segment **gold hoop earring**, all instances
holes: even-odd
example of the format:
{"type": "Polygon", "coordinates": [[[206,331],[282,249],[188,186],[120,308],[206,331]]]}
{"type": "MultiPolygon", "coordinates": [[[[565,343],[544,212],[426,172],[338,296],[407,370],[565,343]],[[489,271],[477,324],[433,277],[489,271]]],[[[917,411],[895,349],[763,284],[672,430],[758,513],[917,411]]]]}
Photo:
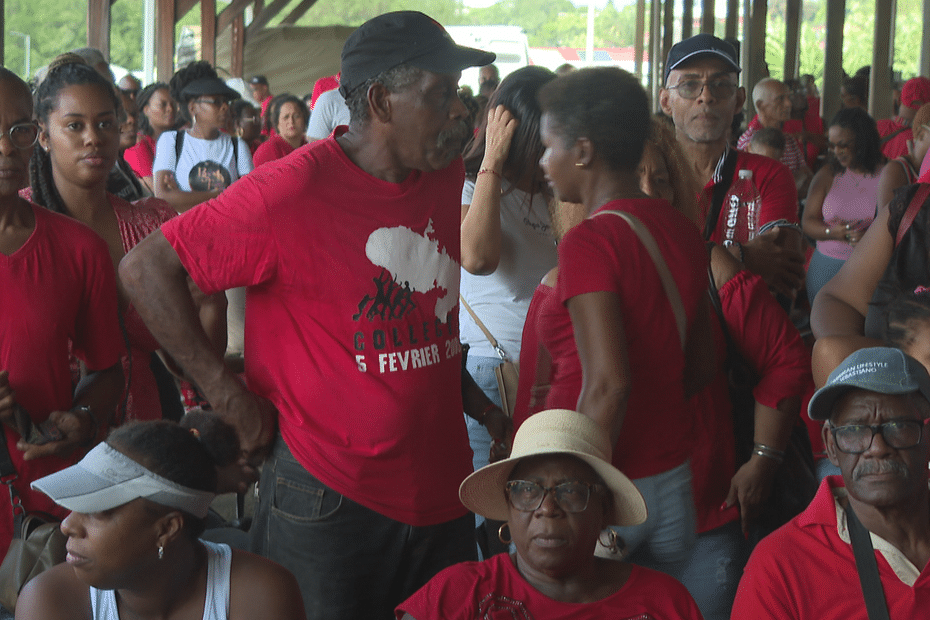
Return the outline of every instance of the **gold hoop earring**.
{"type": "Polygon", "coordinates": [[[610,528],[607,528],[599,534],[598,543],[611,553],[615,554],[619,552],[620,548],[620,539],[616,531],[610,528]],[[602,539],[605,532],[607,533],[607,543],[602,539]]]}
{"type": "Polygon", "coordinates": [[[505,522],[505,523],[500,526],[498,533],[500,542],[505,545],[509,545],[512,541],[512,537],[505,540],[504,535],[504,528],[508,528],[508,535],[509,533],[509,524],[505,522]]]}

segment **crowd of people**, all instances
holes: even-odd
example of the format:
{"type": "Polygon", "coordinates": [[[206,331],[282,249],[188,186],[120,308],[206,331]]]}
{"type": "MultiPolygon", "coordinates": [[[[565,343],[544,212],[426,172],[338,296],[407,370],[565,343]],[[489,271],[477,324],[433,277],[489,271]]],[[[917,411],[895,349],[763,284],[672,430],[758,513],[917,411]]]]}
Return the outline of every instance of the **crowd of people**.
{"type": "Polygon", "coordinates": [[[859,74],[843,82],[842,109],[825,125],[814,80],[764,80],[750,86],[755,116],[741,126],[747,95],[735,46],[706,33],[677,42],[666,59],[656,115],[639,80],[619,68],[526,67],[501,77],[492,53],[457,45],[439,24],[419,11],[399,11],[365,21],[345,42],[339,74],[321,79],[308,97],[272,93],[268,76],[249,78],[250,103],[203,60],[180,68],[167,84],[114,78],[100,52],[84,48],[57,57],[32,86],[0,67],[0,426],[15,474],[0,519],[0,555],[11,546],[17,510],[61,521],[68,559],[25,584],[16,604],[16,618],[417,618],[865,619],[882,606],[894,617],[923,618],[930,603],[930,440],[924,430],[930,415],[930,205],[930,78],[904,82],[894,119],[869,117],[859,74]],[[210,508],[219,493],[242,492],[257,483],[247,541],[215,542],[210,508]],[[462,69],[480,67],[479,94],[458,87],[462,69]]]}

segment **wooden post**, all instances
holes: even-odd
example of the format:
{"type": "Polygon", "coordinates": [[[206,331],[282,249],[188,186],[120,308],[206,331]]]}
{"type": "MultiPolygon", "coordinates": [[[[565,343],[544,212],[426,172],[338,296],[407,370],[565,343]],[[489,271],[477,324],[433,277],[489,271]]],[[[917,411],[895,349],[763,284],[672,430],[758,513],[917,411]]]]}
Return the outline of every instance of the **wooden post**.
{"type": "Polygon", "coordinates": [[[703,6],[702,19],[701,32],[704,33],[714,34],[715,28],[715,0],[703,0],[703,6]]]}
{"type": "Polygon", "coordinates": [[[821,116],[829,121],[841,107],[840,92],[843,76],[843,27],[845,18],[846,0],[827,0],[826,32],[825,47],[825,60],[823,82],[823,87],[821,91],[821,116]]]}
{"type": "MultiPolygon", "coordinates": [[[[930,37],[923,36],[921,42],[920,62],[918,68],[918,74],[924,76],[930,76],[930,37]]],[[[922,5],[922,31],[925,32],[930,28],[930,0],[923,0],[922,5]]]]}
{"type": "Polygon", "coordinates": [[[663,34],[662,43],[663,41],[661,58],[664,66],[664,60],[667,58],[669,51],[674,43],[674,8],[675,4],[674,0],[664,0],[663,4],[664,12],[663,34]]]}
{"type": "Polygon", "coordinates": [[[785,54],[783,72],[783,79],[791,79],[799,77],[798,76],[801,18],[801,6],[802,0],[787,0],[786,9],[786,27],[785,54]]]}
{"type": "Polygon", "coordinates": [[[873,43],[872,68],[870,75],[869,102],[869,112],[874,119],[885,119],[893,116],[892,102],[889,95],[891,91],[890,78],[890,54],[889,47],[885,42],[889,41],[892,33],[892,3],[888,0],[875,2],[875,25],[873,43]]]}
{"type": "Polygon", "coordinates": [[[664,86],[663,82],[664,60],[662,56],[662,11],[661,6],[662,0],[651,0],[650,53],[649,52],[650,70],[650,83],[653,103],[655,112],[659,110],[658,103],[658,93],[660,88],[664,86]]]}
{"type": "Polygon", "coordinates": [[[201,51],[203,60],[208,62],[212,65],[216,66],[216,0],[200,0],[201,6],[201,51]]]}
{"type": "Polygon", "coordinates": [[[243,77],[245,31],[244,18],[241,13],[232,19],[231,47],[231,72],[234,77],[243,77]]]}
{"type": "Polygon", "coordinates": [[[683,40],[691,37],[693,33],[694,11],[693,13],[694,5],[694,0],[683,0],[682,26],[681,39],[683,40]]]}
{"type": "Polygon", "coordinates": [[[636,23],[634,39],[634,73],[641,82],[643,78],[644,37],[645,23],[645,0],[637,0],[636,11],[636,23]]]}
{"type": "Polygon", "coordinates": [[[739,20],[739,0],[728,0],[725,27],[725,33],[724,38],[729,39],[736,39],[739,20]]]}
{"type": "Polygon", "coordinates": [[[765,62],[765,33],[768,4],[766,0],[751,0],[751,14],[748,19],[749,29],[749,37],[744,37],[743,48],[745,52],[743,56],[743,83],[747,91],[747,118],[751,118],[755,113],[754,103],[751,96],[752,88],[763,77],[765,62]]]}
{"type": "Polygon", "coordinates": [[[168,83],[174,71],[175,31],[175,5],[174,0],[158,0],[157,5],[157,17],[156,30],[157,42],[156,51],[158,80],[168,83]]]}
{"type": "Polygon", "coordinates": [[[87,42],[88,46],[100,50],[103,54],[105,58],[109,59],[110,30],[111,14],[110,9],[111,5],[110,0],[88,0],[87,7],[87,42]]]}

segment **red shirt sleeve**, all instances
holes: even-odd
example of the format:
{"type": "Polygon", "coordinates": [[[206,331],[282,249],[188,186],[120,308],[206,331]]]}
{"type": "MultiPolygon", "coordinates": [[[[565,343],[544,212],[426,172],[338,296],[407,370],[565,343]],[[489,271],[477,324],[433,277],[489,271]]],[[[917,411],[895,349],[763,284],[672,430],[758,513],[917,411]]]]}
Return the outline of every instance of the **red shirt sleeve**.
{"type": "Polygon", "coordinates": [[[203,203],[162,225],[161,230],[178,255],[183,265],[199,288],[208,295],[231,288],[258,284],[272,277],[277,267],[277,247],[269,221],[264,194],[269,193],[269,185],[281,187],[281,182],[271,181],[277,169],[266,167],[241,178],[215,198],[203,203]]]}
{"type": "Polygon", "coordinates": [[[809,353],[798,331],[790,321],[788,316],[769,291],[761,276],[742,270],[721,288],[719,294],[727,327],[734,342],[740,352],[761,377],[753,392],[756,401],[771,408],[777,408],[778,403],[788,397],[802,394],[812,380],[809,353]]]}

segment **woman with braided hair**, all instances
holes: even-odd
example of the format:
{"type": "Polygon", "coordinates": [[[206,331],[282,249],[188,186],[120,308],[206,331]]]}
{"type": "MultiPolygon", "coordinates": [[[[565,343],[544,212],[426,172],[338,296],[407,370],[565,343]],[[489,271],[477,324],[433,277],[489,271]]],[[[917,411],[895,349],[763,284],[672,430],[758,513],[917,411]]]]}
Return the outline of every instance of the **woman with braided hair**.
{"type": "MultiPolygon", "coordinates": [[[[80,59],[72,55],[62,55],[51,64],[46,77],[37,89],[35,114],[40,127],[39,144],[30,161],[31,186],[24,195],[52,211],[70,216],[86,224],[106,241],[114,265],[132,248],[176,213],[163,201],[150,198],[130,203],[106,192],[106,183],[117,156],[119,145],[118,102],[114,87],[80,59]]],[[[113,422],[123,419],[158,419],[172,407],[179,408],[178,400],[167,398],[162,402],[154,374],[150,366],[151,354],[160,347],[129,302],[120,294],[120,321],[129,351],[123,362],[128,388],[123,410],[113,422]]],[[[201,313],[205,325],[221,350],[225,343],[225,300],[222,296],[207,298],[202,296],[201,313]]]]}
{"type": "Polygon", "coordinates": [[[189,124],[189,128],[164,132],[158,141],[153,169],[156,196],[165,200],[178,212],[184,212],[196,205],[218,196],[220,192],[254,168],[249,146],[239,138],[232,138],[224,132],[229,123],[231,102],[240,97],[239,93],[226,85],[209,63],[198,60],[175,72],[169,83],[172,96],[180,103],[180,112],[189,124]]]}

